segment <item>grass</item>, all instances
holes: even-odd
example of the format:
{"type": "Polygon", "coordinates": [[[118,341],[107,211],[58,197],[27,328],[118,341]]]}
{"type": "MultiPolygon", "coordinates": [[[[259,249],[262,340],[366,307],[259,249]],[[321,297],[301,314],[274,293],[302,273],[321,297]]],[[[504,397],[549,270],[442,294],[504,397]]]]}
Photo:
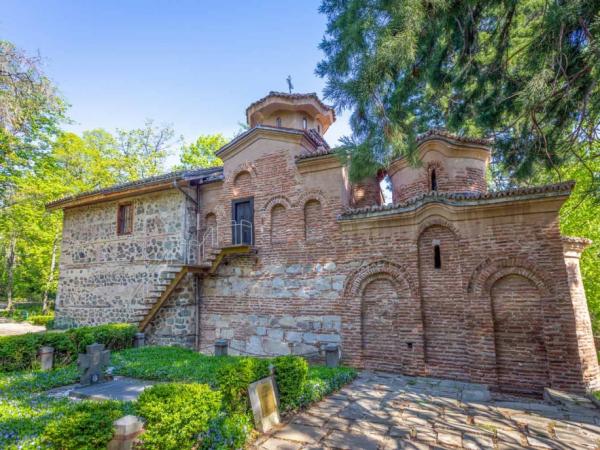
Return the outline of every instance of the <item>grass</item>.
{"type": "MultiPolygon", "coordinates": [[[[31,449],[44,448],[39,436],[51,420],[70,411],[73,407],[73,403],[65,399],[51,398],[43,393],[49,389],[74,383],[79,379],[75,363],[65,367],[46,372],[34,371],[0,373],[0,449],[31,449]]],[[[218,368],[234,362],[236,357],[215,357],[202,355],[190,350],[174,347],[146,347],[135,349],[129,349],[113,353],[110,361],[116,374],[143,379],[162,381],[177,381],[206,383],[217,388],[215,374],[218,368]]],[[[344,367],[330,368],[319,366],[310,366],[304,393],[297,407],[301,407],[318,400],[341,387],[356,377],[356,370],[344,367]]]]}
{"type": "Polygon", "coordinates": [[[234,362],[237,357],[218,357],[206,356],[187,349],[176,347],[145,347],[141,348],[132,348],[113,354],[111,364],[115,368],[114,373],[120,375],[137,378],[160,381],[182,381],[204,383],[216,387],[215,375],[218,368],[234,362]]]}
{"type": "Polygon", "coordinates": [[[0,449],[36,449],[41,447],[39,436],[50,420],[67,412],[73,405],[69,400],[50,398],[42,393],[47,390],[56,387],[67,385],[77,381],[77,371],[75,365],[46,372],[36,371],[30,371],[7,373],[0,374],[0,449]]]}

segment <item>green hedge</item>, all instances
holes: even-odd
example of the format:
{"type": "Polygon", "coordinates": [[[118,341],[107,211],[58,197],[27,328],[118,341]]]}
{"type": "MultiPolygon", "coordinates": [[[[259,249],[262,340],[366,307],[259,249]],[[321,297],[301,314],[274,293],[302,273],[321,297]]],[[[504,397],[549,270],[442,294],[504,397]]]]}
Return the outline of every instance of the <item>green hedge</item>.
{"type": "Polygon", "coordinates": [[[304,358],[296,356],[281,356],[274,358],[273,363],[275,370],[276,380],[280,398],[280,405],[282,412],[298,406],[299,400],[303,393],[303,390],[307,380],[308,370],[308,364],[304,358]]]}
{"type": "Polygon", "coordinates": [[[209,430],[209,425],[219,416],[221,408],[221,394],[205,384],[166,383],[156,385],[144,391],[140,396],[136,405],[136,412],[146,420],[145,431],[140,437],[145,450],[175,450],[196,448],[200,442],[202,434],[209,430]]]}
{"type": "Polygon", "coordinates": [[[54,315],[52,314],[49,314],[45,315],[32,315],[28,316],[27,321],[28,322],[34,325],[46,326],[49,328],[53,328],[49,325],[52,325],[54,320],[54,315]]]}
{"type": "Polygon", "coordinates": [[[132,346],[137,329],[134,325],[126,324],[108,324],[99,326],[75,328],[64,331],[52,331],[37,333],[32,333],[16,336],[8,336],[0,337],[0,372],[33,369],[39,365],[37,354],[40,347],[45,346],[51,346],[55,349],[54,358],[55,366],[64,366],[74,361],[79,353],[85,352],[85,347],[95,342],[101,343],[111,350],[121,350],[132,346]]]}
{"type": "Polygon", "coordinates": [[[244,413],[249,410],[248,389],[248,385],[256,381],[269,375],[269,369],[270,361],[267,359],[260,359],[249,357],[242,357],[237,359],[232,363],[224,365],[217,370],[216,378],[218,387],[223,396],[223,403],[226,410],[233,413],[244,413]]]}
{"type": "Polygon", "coordinates": [[[55,418],[48,423],[41,437],[42,442],[53,448],[64,450],[85,450],[106,449],[108,442],[112,439],[114,432],[113,422],[127,413],[128,406],[123,403],[115,401],[83,401],[70,408],[61,416],[55,418]]]}

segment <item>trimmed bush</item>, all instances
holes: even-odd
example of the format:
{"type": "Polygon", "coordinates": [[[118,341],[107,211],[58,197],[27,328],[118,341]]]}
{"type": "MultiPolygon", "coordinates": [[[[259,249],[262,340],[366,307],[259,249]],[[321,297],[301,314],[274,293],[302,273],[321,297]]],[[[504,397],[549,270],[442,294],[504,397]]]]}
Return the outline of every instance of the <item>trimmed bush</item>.
{"type": "Polygon", "coordinates": [[[65,414],[54,419],[48,423],[42,435],[42,441],[54,448],[65,450],[81,450],[104,449],[112,438],[114,432],[113,425],[114,421],[126,414],[126,407],[123,403],[115,401],[85,401],[73,405],[65,414]]]}
{"type": "Polygon", "coordinates": [[[55,348],[54,359],[56,366],[63,366],[71,363],[77,358],[77,354],[85,352],[85,347],[95,342],[101,343],[113,351],[127,348],[132,346],[137,329],[134,325],[126,324],[107,324],[94,327],[84,327],[60,331],[53,331],[38,333],[29,333],[24,335],[0,337],[0,372],[32,369],[38,366],[37,354],[40,347],[45,346],[51,346],[55,348]]]}
{"type": "Polygon", "coordinates": [[[34,325],[46,326],[54,320],[54,316],[53,314],[50,314],[46,315],[31,315],[27,318],[27,322],[28,322],[34,325]]]}
{"type": "Polygon", "coordinates": [[[146,420],[145,431],[140,437],[144,449],[151,450],[175,450],[196,448],[203,434],[207,432],[210,424],[218,417],[221,407],[221,394],[217,391],[213,391],[207,384],[196,384],[168,383],[166,384],[159,384],[145,390],[140,396],[136,405],[137,413],[146,420]]]}
{"type": "Polygon", "coordinates": [[[204,450],[220,450],[239,449],[244,448],[250,434],[253,428],[253,422],[249,414],[237,413],[222,413],[210,423],[208,431],[202,437],[202,443],[200,448],[204,450]]]}
{"type": "Polygon", "coordinates": [[[236,413],[245,413],[249,410],[248,389],[248,385],[256,381],[269,375],[269,367],[270,361],[266,359],[260,359],[248,357],[240,357],[232,363],[218,368],[216,376],[218,386],[223,396],[223,403],[226,410],[236,413]]]}
{"type": "Polygon", "coordinates": [[[281,410],[284,411],[297,407],[305,386],[307,380],[308,370],[308,364],[304,358],[297,356],[280,356],[273,359],[273,364],[275,368],[276,379],[280,397],[280,402],[281,410]]]}
{"type": "Polygon", "coordinates": [[[358,373],[356,369],[345,367],[330,368],[323,366],[313,366],[309,368],[308,380],[304,386],[302,394],[298,401],[297,406],[302,407],[316,401],[320,400],[325,396],[339,389],[346,384],[352,381],[356,377],[358,373]]]}

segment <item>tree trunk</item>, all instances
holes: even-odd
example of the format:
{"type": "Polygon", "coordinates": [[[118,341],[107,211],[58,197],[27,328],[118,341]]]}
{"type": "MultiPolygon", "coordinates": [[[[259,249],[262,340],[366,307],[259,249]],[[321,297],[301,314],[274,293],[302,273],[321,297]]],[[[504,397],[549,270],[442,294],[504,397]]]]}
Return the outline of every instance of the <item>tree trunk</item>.
{"type": "Polygon", "coordinates": [[[44,292],[43,299],[43,314],[48,314],[48,300],[49,290],[52,283],[54,279],[54,275],[56,262],[56,257],[58,245],[59,236],[56,234],[53,242],[52,253],[51,258],[50,271],[47,282],[44,292]]]}
{"type": "Polygon", "coordinates": [[[16,258],[16,242],[17,240],[16,235],[13,234],[10,240],[6,265],[7,273],[7,310],[11,311],[13,307],[13,292],[14,270],[16,258]]]}

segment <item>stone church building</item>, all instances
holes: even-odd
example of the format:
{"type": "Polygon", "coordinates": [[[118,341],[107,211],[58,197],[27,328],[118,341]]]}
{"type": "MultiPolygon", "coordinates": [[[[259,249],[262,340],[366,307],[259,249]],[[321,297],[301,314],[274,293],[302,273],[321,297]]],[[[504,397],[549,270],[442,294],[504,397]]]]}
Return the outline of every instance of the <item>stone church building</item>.
{"type": "Polygon", "coordinates": [[[379,178],[351,184],[344,166],[323,138],[336,114],[314,94],[272,93],[250,105],[246,112],[249,129],[218,150],[223,167],[176,172],[61,199],[47,206],[65,211],[56,314],[59,325],[68,326],[122,321],[138,324],[152,344],[184,345],[210,354],[217,339],[227,339],[231,352],[262,355],[314,353],[329,343],[339,343],[345,365],[484,383],[495,389],[539,393],[545,386],[574,391],[600,388],[600,377],[578,258],[589,241],[559,235],[558,211],[573,187],[573,182],[492,192],[487,189],[486,174],[491,152],[490,142],[433,131],[418,138],[418,167],[400,157],[386,169],[392,185],[393,204],[383,204],[379,178]]]}

